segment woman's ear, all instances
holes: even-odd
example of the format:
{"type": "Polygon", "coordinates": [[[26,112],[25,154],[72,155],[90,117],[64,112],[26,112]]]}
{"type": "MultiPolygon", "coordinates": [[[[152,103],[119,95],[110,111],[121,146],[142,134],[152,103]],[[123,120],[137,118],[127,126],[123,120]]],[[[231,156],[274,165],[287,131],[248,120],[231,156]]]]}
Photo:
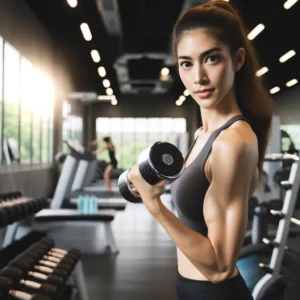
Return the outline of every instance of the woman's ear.
{"type": "Polygon", "coordinates": [[[234,69],[236,72],[240,70],[244,64],[245,58],[246,53],[244,48],[239,48],[236,53],[235,56],[235,62],[234,69]]]}

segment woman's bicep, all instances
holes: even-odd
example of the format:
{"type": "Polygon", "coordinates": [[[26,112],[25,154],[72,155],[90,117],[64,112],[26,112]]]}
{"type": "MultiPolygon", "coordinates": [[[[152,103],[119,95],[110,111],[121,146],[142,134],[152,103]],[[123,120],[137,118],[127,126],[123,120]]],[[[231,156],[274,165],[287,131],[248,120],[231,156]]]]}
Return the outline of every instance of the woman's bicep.
{"type": "Polygon", "coordinates": [[[212,153],[211,161],[212,181],[205,197],[204,204],[204,216],[208,229],[208,237],[216,254],[220,272],[229,273],[233,272],[243,242],[247,224],[248,194],[256,162],[255,155],[249,151],[249,147],[241,142],[236,142],[232,143],[220,143],[212,153]]]}

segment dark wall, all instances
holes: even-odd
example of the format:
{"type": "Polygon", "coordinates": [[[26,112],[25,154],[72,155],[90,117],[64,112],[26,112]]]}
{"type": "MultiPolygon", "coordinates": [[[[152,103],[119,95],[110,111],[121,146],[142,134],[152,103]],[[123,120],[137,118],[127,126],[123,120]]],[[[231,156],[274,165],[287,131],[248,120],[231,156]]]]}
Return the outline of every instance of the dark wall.
{"type": "MultiPolygon", "coordinates": [[[[54,144],[53,154],[57,153],[61,148],[61,138],[62,132],[61,128],[62,120],[62,102],[67,97],[67,93],[72,90],[72,85],[69,78],[68,73],[64,65],[64,57],[54,44],[52,38],[38,20],[26,3],[22,0],[0,0],[0,35],[14,47],[36,67],[51,79],[54,85],[55,91],[54,114],[54,144]]],[[[6,191],[10,189],[18,189],[23,190],[28,196],[41,195],[52,195],[54,187],[57,181],[56,171],[52,164],[45,166],[39,166],[35,165],[17,168],[13,171],[0,166],[0,191],[6,191]]]]}
{"type": "Polygon", "coordinates": [[[56,178],[56,171],[54,168],[46,167],[41,168],[41,167],[35,169],[31,168],[29,169],[24,166],[23,170],[12,170],[9,168],[3,168],[0,174],[0,189],[1,193],[3,193],[17,190],[21,190],[26,196],[37,197],[43,196],[52,197],[56,181],[53,179],[56,178]]]}
{"type": "Polygon", "coordinates": [[[283,125],[300,124],[300,85],[293,87],[281,93],[275,94],[274,99],[276,107],[276,113],[280,118],[282,126],[283,125]]]}
{"type": "Polygon", "coordinates": [[[185,118],[187,122],[187,130],[190,134],[190,138],[192,137],[195,131],[200,125],[200,113],[199,108],[189,96],[183,104],[184,105],[178,106],[175,105],[176,99],[165,96],[123,96],[118,98],[118,105],[114,106],[109,103],[111,102],[104,102],[94,103],[86,106],[86,118],[85,122],[86,130],[86,136],[87,140],[91,140],[95,137],[96,119],[99,117],[117,117],[122,118],[126,117],[139,118],[168,118],[166,117],[175,118],[185,118]]]}

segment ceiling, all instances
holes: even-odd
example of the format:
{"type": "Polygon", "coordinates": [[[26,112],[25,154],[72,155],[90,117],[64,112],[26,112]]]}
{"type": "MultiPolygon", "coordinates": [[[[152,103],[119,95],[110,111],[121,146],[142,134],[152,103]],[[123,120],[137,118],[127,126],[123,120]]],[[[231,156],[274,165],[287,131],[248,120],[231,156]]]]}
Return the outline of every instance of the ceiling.
{"type": "MultiPolygon", "coordinates": [[[[122,94],[166,94],[174,97],[174,102],[183,92],[184,88],[179,79],[171,58],[170,43],[170,38],[173,25],[180,14],[186,7],[199,4],[204,0],[78,0],[77,8],[71,8],[65,0],[45,0],[41,1],[31,0],[25,0],[51,35],[55,44],[65,55],[65,60],[72,76],[73,85],[77,91],[93,91],[99,94],[106,94],[97,70],[100,65],[105,66],[107,74],[106,78],[110,80],[112,89],[117,97],[122,94]],[[93,36],[92,40],[88,42],[83,39],[79,25],[83,22],[88,23],[93,36]],[[166,82],[160,80],[160,71],[165,65],[170,67],[170,80],[166,82]],[[90,53],[91,49],[97,49],[101,56],[101,62],[97,64],[92,61],[90,53]]],[[[263,76],[268,89],[278,85],[284,92],[286,82],[294,78],[300,78],[300,40],[298,34],[300,27],[300,1],[287,11],[283,7],[284,0],[230,0],[239,10],[245,22],[247,28],[251,30],[259,23],[263,23],[267,27],[253,42],[258,54],[262,66],[267,66],[270,71],[263,76]],[[298,54],[284,64],[279,63],[278,58],[293,48],[298,54]]]]}

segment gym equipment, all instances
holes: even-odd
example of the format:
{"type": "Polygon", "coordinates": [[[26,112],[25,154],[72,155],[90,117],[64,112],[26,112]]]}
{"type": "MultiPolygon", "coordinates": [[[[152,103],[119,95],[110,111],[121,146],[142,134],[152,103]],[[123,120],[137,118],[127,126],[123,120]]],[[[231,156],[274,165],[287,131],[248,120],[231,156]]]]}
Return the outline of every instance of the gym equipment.
{"type": "Polygon", "coordinates": [[[14,284],[19,287],[22,286],[26,287],[29,291],[33,290],[47,296],[54,296],[57,292],[57,290],[55,286],[46,283],[42,284],[29,280],[27,280],[23,278],[24,276],[23,272],[19,269],[11,267],[6,267],[0,271],[0,276],[2,277],[6,277],[12,280],[13,280],[14,284]]]}
{"type": "MultiPolygon", "coordinates": [[[[84,147],[77,142],[76,142],[69,139],[65,141],[70,151],[64,163],[54,195],[50,205],[51,209],[70,208],[77,209],[77,204],[78,200],[77,198],[79,194],[74,192],[74,189],[78,190],[82,189],[84,185],[84,181],[87,175],[85,174],[89,173],[94,163],[97,163],[97,160],[93,157],[86,151],[84,147]],[[71,198],[74,196],[76,198],[71,198]]],[[[124,210],[126,207],[126,201],[120,198],[116,199],[97,199],[98,208],[109,209],[124,210]]],[[[83,191],[83,194],[89,193],[90,192],[83,191]]]]}
{"type": "MultiPolygon", "coordinates": [[[[172,144],[165,142],[157,142],[140,153],[138,160],[139,169],[142,176],[150,185],[155,185],[162,186],[168,183],[171,183],[181,175],[184,169],[184,159],[181,152],[172,144]]],[[[133,203],[141,203],[142,201],[133,184],[128,179],[129,169],[121,174],[118,181],[119,189],[122,196],[127,200],[133,203]]]]}
{"type": "MultiPolygon", "coordinates": [[[[253,249],[252,253],[248,253],[248,257],[245,257],[237,262],[242,275],[246,281],[248,286],[252,290],[252,294],[255,300],[272,299],[267,297],[275,287],[279,285],[282,292],[284,287],[283,282],[282,269],[284,261],[284,257],[286,250],[286,244],[290,231],[290,225],[293,220],[292,218],[296,204],[298,192],[300,184],[300,178],[299,157],[294,155],[278,153],[278,154],[270,154],[266,155],[266,159],[270,162],[279,162],[285,160],[293,160],[293,163],[288,181],[281,184],[287,188],[289,188],[286,193],[281,212],[274,213],[271,209],[271,214],[280,216],[277,232],[274,241],[264,238],[262,241],[270,248],[272,249],[271,260],[268,257],[269,264],[266,264],[267,256],[259,252],[263,249],[257,250],[253,249]],[[241,265],[247,263],[247,259],[249,264],[247,271],[243,275],[241,265]],[[259,268],[255,267],[256,262],[259,262],[259,268]]],[[[277,289],[277,295],[279,292],[277,289]]]]}
{"type": "Polygon", "coordinates": [[[0,298],[3,299],[8,299],[6,300],[13,299],[32,300],[51,300],[51,298],[49,297],[38,294],[30,294],[20,291],[11,289],[13,288],[13,282],[11,279],[4,277],[0,277],[0,298]]]}

